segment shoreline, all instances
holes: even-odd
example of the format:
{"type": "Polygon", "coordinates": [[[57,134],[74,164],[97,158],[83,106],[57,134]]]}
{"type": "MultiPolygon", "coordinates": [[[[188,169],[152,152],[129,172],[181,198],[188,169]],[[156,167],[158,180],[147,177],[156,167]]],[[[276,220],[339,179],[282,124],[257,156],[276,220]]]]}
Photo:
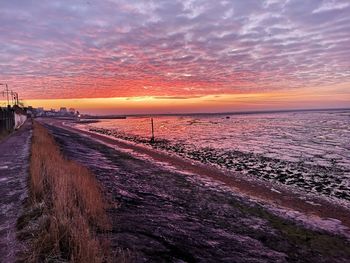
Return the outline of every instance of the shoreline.
{"type": "MultiPolygon", "coordinates": [[[[69,126],[55,120],[43,120],[44,123],[62,128],[91,138],[112,147],[117,147],[125,151],[132,151],[131,155],[137,155],[146,156],[156,162],[165,163],[178,170],[194,174],[208,178],[221,183],[230,188],[233,192],[237,192],[247,198],[264,203],[273,210],[279,211],[281,209],[292,210],[297,214],[301,214],[308,218],[313,222],[317,221],[321,224],[327,224],[327,221],[339,224],[343,227],[343,235],[350,239],[350,230],[350,210],[339,203],[333,202],[322,197],[311,196],[288,189],[286,187],[257,179],[247,178],[236,172],[223,171],[215,167],[205,165],[157,150],[140,145],[103,135],[69,126]],[[227,176],[229,172],[231,176],[227,176]]],[[[300,215],[296,218],[300,220],[300,215]]]]}
{"type": "Polygon", "coordinates": [[[278,158],[264,156],[263,154],[244,152],[240,150],[223,150],[207,147],[196,149],[185,143],[178,143],[162,139],[155,140],[155,143],[150,143],[146,138],[117,132],[112,129],[89,127],[79,125],[74,127],[80,129],[104,135],[134,144],[143,146],[164,152],[167,155],[174,155],[201,164],[213,166],[226,173],[230,176],[237,176],[238,173],[245,178],[258,179],[263,182],[269,181],[273,186],[277,184],[298,191],[304,195],[324,196],[325,198],[329,198],[346,206],[350,209],[350,194],[344,185],[346,171],[339,167],[317,165],[306,163],[302,159],[296,162],[288,160],[282,156],[278,158]]]}

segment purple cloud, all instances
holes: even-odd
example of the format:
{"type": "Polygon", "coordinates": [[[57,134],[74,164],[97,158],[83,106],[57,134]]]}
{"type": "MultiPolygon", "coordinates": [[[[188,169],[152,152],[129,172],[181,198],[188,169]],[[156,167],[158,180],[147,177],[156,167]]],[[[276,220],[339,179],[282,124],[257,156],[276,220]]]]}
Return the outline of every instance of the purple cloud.
{"type": "Polygon", "coordinates": [[[0,6],[0,81],[6,81],[26,98],[105,97],[143,95],[183,97],[210,94],[255,92],[341,83],[350,81],[350,2],[343,0],[336,1],[326,0],[267,0],[223,1],[195,0],[133,1],[119,0],[97,1],[1,1],[0,6]]]}

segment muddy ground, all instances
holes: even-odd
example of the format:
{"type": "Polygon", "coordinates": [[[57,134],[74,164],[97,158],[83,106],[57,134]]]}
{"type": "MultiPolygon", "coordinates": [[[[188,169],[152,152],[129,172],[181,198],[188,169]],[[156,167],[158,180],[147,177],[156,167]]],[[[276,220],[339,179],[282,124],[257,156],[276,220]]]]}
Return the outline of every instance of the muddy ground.
{"type": "Polygon", "coordinates": [[[179,143],[175,144],[168,141],[159,139],[151,144],[148,139],[130,135],[126,135],[117,131],[100,128],[89,128],[90,131],[115,137],[130,141],[147,145],[156,149],[164,150],[171,153],[174,153],[182,157],[234,171],[253,177],[276,183],[276,182],[302,189],[306,192],[321,195],[333,197],[350,201],[350,185],[349,181],[350,171],[335,165],[330,167],[313,164],[311,159],[304,158],[304,160],[298,162],[288,161],[266,157],[260,154],[246,153],[234,150],[230,151],[219,151],[213,148],[205,148],[195,149],[196,147],[185,145],[179,143]]]}
{"type": "Polygon", "coordinates": [[[108,211],[113,223],[113,230],[109,234],[113,251],[127,254],[131,262],[350,262],[350,243],[342,238],[323,232],[311,231],[269,213],[257,204],[248,201],[230,192],[206,183],[194,175],[182,173],[145,159],[136,158],[127,153],[111,148],[84,136],[53,126],[48,126],[68,158],[78,161],[93,171],[103,187],[106,195],[116,205],[108,211]]]}

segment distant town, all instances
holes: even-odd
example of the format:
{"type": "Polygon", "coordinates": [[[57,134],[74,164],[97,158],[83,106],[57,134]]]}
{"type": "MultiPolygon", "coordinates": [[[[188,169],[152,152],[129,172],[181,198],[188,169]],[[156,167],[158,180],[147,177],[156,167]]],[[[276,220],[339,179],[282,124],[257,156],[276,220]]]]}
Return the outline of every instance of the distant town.
{"type": "Polygon", "coordinates": [[[80,117],[80,113],[73,108],[71,108],[67,109],[66,107],[62,107],[58,110],[53,109],[47,110],[46,110],[42,107],[34,108],[30,106],[27,109],[26,107],[27,113],[28,115],[32,117],[61,117],[78,118],[80,117]]]}

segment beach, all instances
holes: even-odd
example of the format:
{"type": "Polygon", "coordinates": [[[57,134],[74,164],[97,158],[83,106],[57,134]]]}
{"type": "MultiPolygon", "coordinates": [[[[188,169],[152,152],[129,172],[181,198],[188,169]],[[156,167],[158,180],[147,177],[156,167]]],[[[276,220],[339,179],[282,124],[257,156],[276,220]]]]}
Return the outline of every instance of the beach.
{"type": "Polygon", "coordinates": [[[77,161],[92,170],[103,187],[105,195],[116,205],[108,211],[113,223],[113,230],[109,234],[114,252],[121,250],[128,254],[132,261],[139,262],[154,261],[175,262],[181,260],[187,262],[295,262],[302,257],[309,262],[343,262],[350,258],[347,251],[349,234],[349,211],[347,207],[325,199],[298,193],[282,186],[272,185],[265,181],[249,180],[237,173],[233,176],[223,172],[219,169],[173,156],[160,151],[101,134],[75,128],[66,121],[43,119],[42,121],[54,136],[67,158],[77,161]]]}

